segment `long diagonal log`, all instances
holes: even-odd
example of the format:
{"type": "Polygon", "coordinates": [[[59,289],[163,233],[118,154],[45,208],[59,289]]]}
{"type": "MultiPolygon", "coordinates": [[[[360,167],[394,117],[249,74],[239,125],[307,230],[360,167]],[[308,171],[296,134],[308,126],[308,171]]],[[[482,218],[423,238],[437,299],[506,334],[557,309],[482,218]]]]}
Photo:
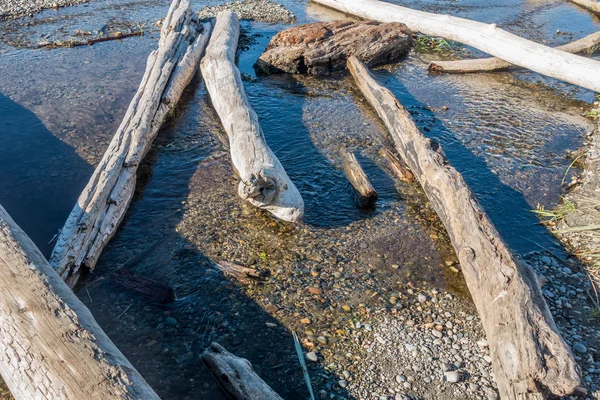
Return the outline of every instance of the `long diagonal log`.
{"type": "MultiPolygon", "coordinates": [[[[433,73],[461,73],[484,72],[490,72],[504,70],[513,67],[520,68],[499,58],[491,57],[492,58],[472,59],[445,61],[434,61],[429,66],[429,71],[433,73]]],[[[575,54],[585,52],[594,49],[600,45],[600,32],[596,32],[583,38],[567,44],[556,47],[556,49],[575,54]]]]}
{"type": "Polygon", "coordinates": [[[126,399],[152,400],[159,398],[146,382],[100,328],[89,311],[79,300],[45,259],[36,246],[16,224],[0,205],[0,372],[15,400],[48,399],[95,400],[126,399]]]}
{"type": "Polygon", "coordinates": [[[226,350],[217,343],[213,343],[202,353],[201,358],[204,364],[214,377],[228,397],[234,400],[281,400],[283,399],[259,377],[248,360],[238,357],[226,350]]]}
{"type": "Polygon", "coordinates": [[[50,262],[72,288],[75,284],[84,268],[93,269],[104,247],[115,233],[128,207],[135,189],[137,167],[149,149],[167,115],[173,110],[184,89],[192,79],[210,36],[211,27],[209,23],[199,24],[190,7],[188,0],[174,0],[163,24],[158,49],[150,54],[142,81],[117,132],[63,227],[51,257],[50,262]]]}
{"type": "Polygon", "coordinates": [[[419,11],[376,0],[311,0],[315,3],[332,8],[345,13],[368,19],[372,19],[384,22],[401,22],[406,24],[411,30],[434,36],[438,36],[474,47],[490,55],[550,77],[595,91],[600,93],[600,80],[597,75],[600,70],[600,62],[595,60],[579,56],[545,46],[517,36],[499,28],[494,24],[487,24],[462,18],[419,11]]]}
{"type": "Polygon", "coordinates": [[[235,64],[235,54],[239,37],[239,22],[236,14],[230,11],[223,11],[217,16],[213,34],[201,64],[201,71],[212,103],[228,136],[233,166],[241,180],[238,187],[238,195],[257,207],[267,210],[280,219],[287,221],[295,221],[301,218],[304,212],[304,205],[301,195],[288,176],[280,162],[267,144],[256,113],[250,105],[241,79],[241,75],[235,64]]]}
{"type": "Polygon", "coordinates": [[[391,92],[377,83],[364,65],[353,56],[348,62],[348,66],[358,86],[370,105],[375,109],[389,131],[399,154],[411,169],[446,228],[460,262],[467,285],[480,315],[489,343],[495,377],[502,399],[526,399],[543,398],[543,393],[548,391],[558,395],[568,395],[580,386],[580,377],[572,354],[560,335],[541,292],[537,278],[533,270],[515,257],[500,236],[458,171],[449,164],[440,147],[427,138],[420,132],[407,111],[398,101],[391,92]]]}

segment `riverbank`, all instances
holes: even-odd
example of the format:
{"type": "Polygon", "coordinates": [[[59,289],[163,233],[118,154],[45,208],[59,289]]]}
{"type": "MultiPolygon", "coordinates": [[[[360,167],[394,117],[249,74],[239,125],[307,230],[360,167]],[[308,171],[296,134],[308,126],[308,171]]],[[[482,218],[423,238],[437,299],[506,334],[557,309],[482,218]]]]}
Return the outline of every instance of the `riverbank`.
{"type": "Polygon", "coordinates": [[[91,0],[0,0],[0,21],[27,16],[32,16],[37,13],[46,9],[55,9],[89,2],[91,0]]]}

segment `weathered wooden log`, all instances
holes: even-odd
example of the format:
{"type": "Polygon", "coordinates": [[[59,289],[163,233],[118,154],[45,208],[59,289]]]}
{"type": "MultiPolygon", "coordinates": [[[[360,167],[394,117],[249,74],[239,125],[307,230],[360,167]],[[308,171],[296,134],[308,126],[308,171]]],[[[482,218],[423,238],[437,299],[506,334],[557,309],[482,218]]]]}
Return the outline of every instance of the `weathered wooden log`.
{"type": "Polygon", "coordinates": [[[234,12],[224,11],[217,16],[213,34],[201,64],[201,71],[213,105],[218,114],[229,139],[232,162],[241,179],[238,188],[239,196],[257,207],[267,210],[280,219],[287,221],[295,221],[300,219],[304,212],[304,205],[301,195],[288,176],[280,162],[267,144],[256,114],[249,102],[242,82],[240,73],[235,64],[235,54],[239,37],[239,20],[234,12]]]}
{"type": "Polygon", "coordinates": [[[102,400],[109,399],[158,399],[157,395],[100,328],[89,311],[79,300],[45,259],[39,250],[0,205],[0,373],[15,399],[19,400],[44,399],[102,400]]]}
{"type": "Polygon", "coordinates": [[[408,53],[413,43],[412,32],[402,23],[392,23],[384,24],[377,21],[343,21],[319,22],[297,26],[281,31],[272,38],[264,53],[258,59],[254,67],[260,72],[269,74],[282,72],[296,74],[328,75],[332,72],[346,69],[346,60],[350,55],[354,55],[369,66],[373,66],[395,62],[408,53]]]}
{"type": "Polygon", "coordinates": [[[217,343],[213,343],[201,354],[201,359],[226,394],[234,400],[282,400],[282,398],[261,379],[253,369],[251,364],[248,360],[236,356],[230,353],[217,343]]]}
{"type": "MultiPolygon", "coordinates": [[[[484,72],[490,72],[504,70],[510,68],[519,68],[519,67],[498,58],[492,57],[491,58],[473,59],[446,61],[435,61],[429,64],[429,71],[432,73],[461,73],[484,72]]],[[[567,44],[556,47],[556,49],[575,54],[584,52],[596,48],[600,43],[600,32],[596,32],[583,38],[567,44]]]]}
{"type": "Polygon", "coordinates": [[[546,391],[559,395],[568,395],[580,386],[578,368],[571,352],[561,337],[542,294],[536,275],[532,269],[514,256],[500,236],[458,171],[450,166],[439,145],[426,138],[418,129],[407,110],[403,107],[390,91],[378,84],[366,68],[355,58],[349,58],[349,69],[368,102],[377,112],[392,136],[398,153],[411,169],[446,228],[462,267],[466,282],[481,318],[489,343],[495,377],[502,399],[520,399],[541,398],[546,391]]]}
{"type": "Polygon", "coordinates": [[[242,266],[225,261],[221,261],[216,263],[217,267],[226,275],[234,278],[244,283],[248,283],[252,281],[258,281],[266,279],[258,270],[251,268],[244,267],[242,266]]]}
{"type": "Polygon", "coordinates": [[[380,150],[380,154],[387,160],[388,164],[393,171],[399,179],[407,183],[410,183],[414,181],[414,175],[402,160],[397,157],[393,154],[386,148],[382,147],[380,150]]]}
{"type": "Polygon", "coordinates": [[[63,227],[52,254],[50,262],[72,288],[79,278],[83,268],[93,269],[104,247],[115,233],[128,207],[135,189],[137,167],[149,149],[167,115],[173,110],[184,89],[192,79],[210,36],[211,25],[207,23],[200,25],[190,7],[189,0],[173,0],[168,14],[163,23],[158,49],[150,54],[142,81],[117,132],[63,227]]]}
{"type": "Polygon", "coordinates": [[[550,77],[565,81],[600,93],[600,81],[597,77],[600,66],[600,62],[592,59],[586,58],[548,47],[520,37],[499,28],[494,24],[487,24],[466,19],[447,15],[435,14],[415,10],[376,0],[312,0],[313,2],[353,15],[366,19],[372,19],[384,22],[403,22],[412,30],[433,36],[437,36],[472,46],[490,55],[550,77]]]}
{"type": "Polygon", "coordinates": [[[595,0],[570,0],[571,2],[580,6],[590,11],[600,14],[600,3],[595,0]]]}
{"type": "Polygon", "coordinates": [[[340,150],[344,172],[347,179],[353,187],[356,194],[359,207],[364,208],[373,206],[378,198],[378,194],[373,187],[362,167],[358,161],[354,153],[350,153],[345,148],[340,150]]]}

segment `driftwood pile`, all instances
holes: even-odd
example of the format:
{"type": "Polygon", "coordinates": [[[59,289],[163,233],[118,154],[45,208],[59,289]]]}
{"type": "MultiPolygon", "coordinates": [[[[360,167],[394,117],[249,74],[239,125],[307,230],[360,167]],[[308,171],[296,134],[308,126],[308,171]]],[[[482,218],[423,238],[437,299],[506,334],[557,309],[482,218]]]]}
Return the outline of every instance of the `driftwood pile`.
{"type": "MultiPolygon", "coordinates": [[[[165,120],[200,66],[210,98],[228,136],[233,167],[240,180],[238,193],[243,199],[285,221],[298,221],[305,213],[301,195],[266,142],[257,117],[248,100],[235,59],[239,33],[239,18],[231,11],[220,12],[214,25],[199,22],[187,0],[173,0],[162,28],[158,49],[150,54],[141,84],[104,156],[68,218],[49,263],[0,205],[0,372],[16,399],[47,398],[94,399],[155,399],[159,398],[99,327],[92,316],[66,285],[73,287],[84,272],[92,271],[103,249],[118,228],[134,193],[137,168],[165,120]]],[[[348,68],[365,99],[378,114],[393,139],[395,150],[383,148],[381,154],[397,177],[407,183],[417,179],[448,231],[488,338],[496,382],[503,399],[541,399],[549,394],[568,395],[580,387],[580,375],[572,353],[560,336],[542,294],[536,274],[511,253],[458,171],[449,165],[440,146],[425,137],[393,94],[376,82],[366,67],[394,61],[407,52],[412,42],[410,29],[469,44],[499,58],[434,64],[431,69],[448,72],[487,71],[519,66],[600,92],[599,62],[572,55],[598,44],[600,33],[554,49],[525,40],[490,25],[443,15],[435,15],[372,0],[314,0],[312,1],[370,20],[359,22],[339,21],[302,26],[276,35],[256,65],[263,70],[321,74],[348,68]]],[[[215,343],[202,354],[202,360],[226,393],[234,399],[281,399],[254,371],[249,362],[230,353],[215,343]]],[[[355,189],[360,207],[372,207],[378,196],[354,154],[342,148],[341,155],[346,177],[355,189]]],[[[174,300],[173,291],[155,282],[156,294],[147,291],[148,282],[125,268],[111,276],[117,282],[159,302],[168,303],[174,300]]],[[[258,271],[222,261],[217,268],[240,281],[262,278],[258,271]]]]}

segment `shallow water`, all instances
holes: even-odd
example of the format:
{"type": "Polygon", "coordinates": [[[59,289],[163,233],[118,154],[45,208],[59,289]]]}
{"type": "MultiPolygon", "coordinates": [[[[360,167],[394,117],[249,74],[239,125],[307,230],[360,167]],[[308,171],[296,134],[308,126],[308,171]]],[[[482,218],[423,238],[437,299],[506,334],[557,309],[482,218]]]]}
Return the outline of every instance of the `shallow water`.
{"type": "MultiPolygon", "coordinates": [[[[255,76],[252,65],[274,33],[286,27],[278,24],[242,23],[255,42],[239,58],[240,70],[249,77],[244,84],[268,141],[304,197],[306,208],[305,222],[292,227],[239,201],[235,193],[235,180],[229,164],[226,137],[199,78],[186,92],[172,121],[162,130],[141,171],[137,194],[122,226],[79,295],[103,328],[163,398],[223,398],[197,356],[213,339],[252,361],[260,375],[287,399],[306,395],[289,330],[299,331],[302,340],[316,334],[342,342],[353,340],[341,332],[363,312],[383,306],[391,294],[410,284],[449,289],[465,298],[463,280],[443,265],[454,258],[446,236],[418,187],[396,181],[378,154],[379,147],[390,142],[383,127],[355,90],[350,78],[342,74],[325,79],[283,76],[255,76]],[[173,286],[179,300],[167,307],[157,307],[113,284],[109,273],[133,257],[144,253],[154,244],[158,245],[132,268],[135,272],[173,286]],[[373,210],[358,210],[339,164],[340,147],[356,151],[381,198],[373,210]],[[256,267],[271,275],[267,282],[242,285],[223,276],[212,263],[222,259],[256,267]],[[315,297],[305,293],[308,286],[321,287],[324,295],[315,297]],[[341,305],[350,306],[357,313],[342,312],[341,305]],[[308,328],[299,322],[304,317],[312,320],[308,328]]],[[[97,30],[108,24],[142,24],[150,30],[147,36],[74,49],[40,50],[14,49],[1,39],[0,73],[0,201],[47,256],[51,250],[50,240],[61,225],[106,147],[139,83],[147,54],[156,46],[157,34],[150,26],[166,12],[166,2],[108,0],[41,14],[39,23],[27,27],[11,21],[9,40],[61,34],[77,29],[97,30]]],[[[564,251],[530,211],[538,203],[550,208],[559,201],[560,187],[569,163],[565,152],[577,148],[590,127],[568,96],[589,101],[591,93],[546,79],[542,80],[556,91],[535,90],[505,74],[458,76],[429,76],[425,70],[429,56],[412,55],[400,64],[376,70],[376,80],[389,87],[410,111],[425,134],[440,142],[452,164],[461,172],[512,249],[522,255],[545,248],[563,256],[564,251]]],[[[559,2],[516,1],[400,2],[411,7],[454,14],[502,25],[513,32],[554,45],[566,41],[555,29],[568,31],[579,37],[600,29],[600,21],[580,9],[559,2]]],[[[339,16],[302,1],[285,1],[300,23],[339,16]]],[[[321,369],[313,372],[317,387],[330,390],[336,374],[321,369]]],[[[334,347],[322,346],[321,353],[341,364],[334,347]]],[[[524,71],[517,76],[533,83],[541,77],[524,71]]],[[[220,2],[195,1],[195,8],[220,2]]]]}

